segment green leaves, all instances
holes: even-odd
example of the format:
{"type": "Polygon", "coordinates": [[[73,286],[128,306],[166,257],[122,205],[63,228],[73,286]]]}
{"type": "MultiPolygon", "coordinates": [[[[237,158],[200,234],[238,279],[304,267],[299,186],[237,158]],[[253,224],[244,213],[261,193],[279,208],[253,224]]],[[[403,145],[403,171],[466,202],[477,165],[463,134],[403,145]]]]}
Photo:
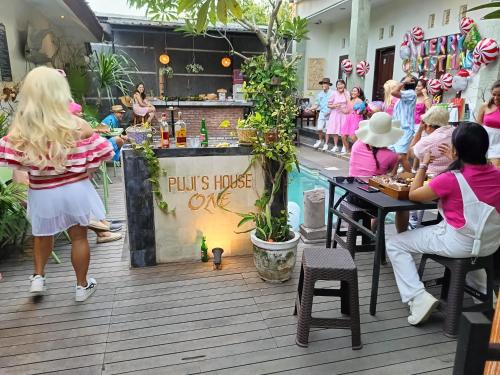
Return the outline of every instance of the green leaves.
{"type": "Polygon", "coordinates": [[[207,16],[210,4],[215,0],[205,0],[205,1],[198,12],[197,16],[196,29],[199,33],[200,32],[206,29],[207,21],[207,16]]]}
{"type": "Polygon", "coordinates": [[[11,183],[7,185],[0,183],[0,248],[5,245],[17,243],[23,236],[27,224],[26,211],[23,205],[27,198],[27,187],[24,185],[16,183],[11,183]]]}
{"type": "Polygon", "coordinates": [[[279,30],[279,34],[283,37],[292,40],[296,41],[300,41],[305,39],[309,39],[307,36],[308,31],[307,27],[308,23],[307,19],[296,16],[289,20],[285,20],[282,24],[279,30]]]}
{"type": "MultiPolygon", "coordinates": [[[[500,8],[500,2],[498,1],[494,1],[496,2],[492,2],[480,5],[467,10],[467,12],[475,11],[477,10],[491,8],[500,8]]],[[[500,9],[498,9],[484,16],[483,19],[499,19],[500,17],[500,9]]]]}

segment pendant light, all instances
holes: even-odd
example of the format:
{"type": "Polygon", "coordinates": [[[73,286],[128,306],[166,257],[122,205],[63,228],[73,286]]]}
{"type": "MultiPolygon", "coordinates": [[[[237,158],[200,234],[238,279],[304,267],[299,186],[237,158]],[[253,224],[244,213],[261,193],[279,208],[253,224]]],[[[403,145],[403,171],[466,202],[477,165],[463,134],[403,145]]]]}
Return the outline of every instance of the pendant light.
{"type": "Polygon", "coordinates": [[[221,65],[226,68],[230,67],[232,63],[231,59],[228,57],[226,56],[221,59],[221,65]]]}
{"type": "Polygon", "coordinates": [[[159,56],[159,60],[161,64],[166,65],[170,62],[170,58],[167,52],[166,35],[166,31],[164,34],[164,45],[165,45],[163,53],[159,56]]]}

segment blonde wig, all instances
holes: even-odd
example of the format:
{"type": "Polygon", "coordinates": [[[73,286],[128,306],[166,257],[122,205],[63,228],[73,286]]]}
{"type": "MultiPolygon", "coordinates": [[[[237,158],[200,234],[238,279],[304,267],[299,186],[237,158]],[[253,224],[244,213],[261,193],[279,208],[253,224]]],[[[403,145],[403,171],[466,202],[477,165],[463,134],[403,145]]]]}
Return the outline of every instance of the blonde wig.
{"type": "Polygon", "coordinates": [[[397,81],[393,80],[389,80],[384,83],[384,103],[386,108],[390,106],[391,104],[392,97],[391,92],[396,88],[399,83],[397,81]]]}
{"type": "Polygon", "coordinates": [[[67,157],[70,150],[74,145],[77,127],[77,119],[68,111],[68,106],[71,101],[71,95],[69,86],[65,78],[55,69],[44,67],[37,67],[29,72],[23,82],[19,96],[19,101],[9,134],[9,140],[15,149],[23,153],[23,164],[37,167],[41,169],[53,168],[57,171],[64,171],[67,157]]]}

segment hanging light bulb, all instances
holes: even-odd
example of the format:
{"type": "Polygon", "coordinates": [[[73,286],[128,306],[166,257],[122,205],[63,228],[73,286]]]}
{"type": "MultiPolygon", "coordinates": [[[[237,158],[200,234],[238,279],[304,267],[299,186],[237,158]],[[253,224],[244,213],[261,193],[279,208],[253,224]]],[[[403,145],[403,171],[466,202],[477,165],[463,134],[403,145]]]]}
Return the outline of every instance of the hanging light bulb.
{"type": "Polygon", "coordinates": [[[230,58],[226,56],[221,59],[221,63],[223,67],[227,68],[231,66],[231,62],[232,63],[230,58]]]}
{"type": "Polygon", "coordinates": [[[166,48],[163,53],[159,56],[159,60],[161,64],[165,65],[169,63],[170,62],[170,58],[168,54],[167,53],[166,48]]]}

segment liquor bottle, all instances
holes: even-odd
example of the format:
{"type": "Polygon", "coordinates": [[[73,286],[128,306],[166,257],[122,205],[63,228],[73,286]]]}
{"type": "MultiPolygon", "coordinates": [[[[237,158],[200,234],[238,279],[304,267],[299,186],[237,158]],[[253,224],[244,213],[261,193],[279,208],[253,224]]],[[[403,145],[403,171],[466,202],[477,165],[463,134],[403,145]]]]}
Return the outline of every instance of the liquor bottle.
{"type": "Polygon", "coordinates": [[[169,127],[167,119],[167,115],[166,113],[162,113],[161,117],[160,128],[160,133],[161,137],[160,142],[160,147],[163,148],[168,148],[170,147],[169,128],[169,127]]]}
{"type": "Polygon", "coordinates": [[[201,121],[200,134],[200,141],[201,147],[208,147],[208,133],[205,120],[204,117],[201,121]]]}
{"type": "Polygon", "coordinates": [[[470,119],[470,112],[469,105],[467,104],[465,104],[464,111],[463,120],[465,121],[469,121],[470,119]]]}
{"type": "Polygon", "coordinates": [[[180,147],[182,148],[186,147],[187,137],[187,129],[186,124],[182,119],[182,114],[179,110],[178,115],[178,120],[175,124],[174,129],[175,129],[175,133],[176,147],[180,147]]]}
{"type": "Polygon", "coordinates": [[[201,250],[201,261],[204,262],[208,262],[209,259],[208,254],[208,248],[206,244],[206,237],[204,236],[202,237],[201,250]]]}

